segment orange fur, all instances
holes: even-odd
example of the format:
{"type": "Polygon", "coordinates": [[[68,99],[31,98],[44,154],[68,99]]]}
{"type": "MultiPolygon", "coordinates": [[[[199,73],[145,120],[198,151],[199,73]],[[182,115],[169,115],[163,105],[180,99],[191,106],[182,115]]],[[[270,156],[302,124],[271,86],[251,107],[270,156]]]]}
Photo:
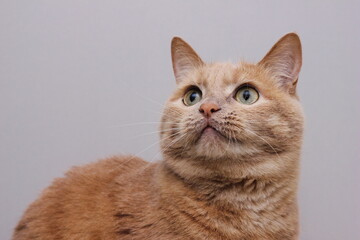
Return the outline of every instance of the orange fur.
{"type": "Polygon", "coordinates": [[[28,239],[151,239],[155,240],[170,239],[204,239],[215,240],[224,239],[263,240],[298,239],[298,229],[297,190],[300,152],[303,128],[303,114],[295,91],[301,64],[301,44],[296,34],[291,33],[284,36],[258,64],[240,63],[204,63],[191,47],[179,38],[174,38],[172,44],[172,60],[178,87],[165,106],[161,127],[161,146],[164,159],[157,163],[149,163],[135,157],[114,157],[70,170],[64,178],[56,179],[27,210],[16,228],[13,236],[13,240],[28,239]],[[252,86],[259,92],[259,99],[252,105],[242,104],[234,99],[234,94],[241,85],[252,86]],[[183,99],[186,92],[195,86],[202,94],[201,101],[191,106],[185,106],[183,99]],[[211,124],[211,129],[206,132],[206,124],[211,124]]]}

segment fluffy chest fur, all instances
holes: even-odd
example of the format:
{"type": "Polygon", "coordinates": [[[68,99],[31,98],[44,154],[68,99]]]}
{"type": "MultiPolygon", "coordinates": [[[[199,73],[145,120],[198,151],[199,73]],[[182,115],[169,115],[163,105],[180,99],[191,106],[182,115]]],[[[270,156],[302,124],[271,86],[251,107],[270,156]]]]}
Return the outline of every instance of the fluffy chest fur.
{"type": "Polygon", "coordinates": [[[222,178],[204,179],[199,179],[189,182],[183,179],[170,170],[167,170],[163,177],[163,197],[162,202],[164,206],[168,206],[167,210],[175,220],[176,219],[178,229],[181,225],[185,232],[190,232],[189,237],[196,239],[294,239],[297,234],[297,217],[296,200],[294,196],[294,184],[285,180],[281,181],[266,179],[255,179],[241,178],[231,181],[222,178]]]}

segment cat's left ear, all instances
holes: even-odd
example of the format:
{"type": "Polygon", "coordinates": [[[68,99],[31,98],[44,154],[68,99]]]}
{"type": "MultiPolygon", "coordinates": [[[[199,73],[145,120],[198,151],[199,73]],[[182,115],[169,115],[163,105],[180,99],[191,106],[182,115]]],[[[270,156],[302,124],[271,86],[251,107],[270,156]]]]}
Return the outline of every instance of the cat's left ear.
{"type": "Polygon", "coordinates": [[[197,54],[192,48],[192,47],[179,37],[175,37],[172,39],[171,46],[171,51],[173,68],[176,80],[177,83],[181,82],[187,75],[188,73],[194,69],[203,65],[204,64],[200,57],[197,54]]]}
{"type": "Polygon", "coordinates": [[[282,37],[271,49],[266,55],[258,64],[261,65],[270,70],[270,71],[278,80],[279,86],[293,95],[296,93],[296,86],[298,78],[302,63],[302,52],[301,43],[299,38],[297,34],[293,33],[289,33],[282,37]]]}

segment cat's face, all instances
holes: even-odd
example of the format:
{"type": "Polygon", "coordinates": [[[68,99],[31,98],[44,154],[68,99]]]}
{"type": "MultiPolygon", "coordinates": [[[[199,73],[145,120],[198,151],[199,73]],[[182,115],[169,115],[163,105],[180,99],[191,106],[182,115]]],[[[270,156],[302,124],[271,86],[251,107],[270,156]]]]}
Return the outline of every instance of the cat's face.
{"type": "MultiPolygon", "coordinates": [[[[296,52],[291,54],[291,59],[285,60],[292,64],[283,69],[278,69],[285,66],[283,61],[279,60],[279,55],[285,51],[281,46],[271,50],[267,56],[258,64],[241,63],[237,64],[225,63],[205,64],[187,44],[180,39],[174,39],[172,47],[173,51],[173,64],[178,85],[176,90],[169,100],[164,111],[161,128],[161,146],[164,154],[173,158],[185,158],[209,160],[224,159],[241,159],[251,161],[255,161],[258,156],[278,154],[300,144],[303,129],[301,108],[295,93],[295,87],[301,63],[301,48],[300,51],[300,62],[296,62],[296,52]],[[273,61],[274,57],[280,65],[273,61]]],[[[292,36],[290,40],[295,41],[299,39],[292,36]]],[[[276,45],[282,44],[283,39],[276,45]]],[[[290,45],[287,40],[285,46],[290,45]]]]}

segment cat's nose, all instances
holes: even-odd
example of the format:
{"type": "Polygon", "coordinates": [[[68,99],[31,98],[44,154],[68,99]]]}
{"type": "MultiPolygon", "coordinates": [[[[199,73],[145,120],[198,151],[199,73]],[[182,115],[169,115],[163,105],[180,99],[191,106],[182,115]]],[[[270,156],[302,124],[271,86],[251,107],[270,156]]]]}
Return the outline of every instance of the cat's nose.
{"type": "Polygon", "coordinates": [[[221,109],[217,104],[213,103],[204,103],[200,106],[199,111],[199,112],[203,114],[204,116],[208,118],[210,117],[212,113],[219,111],[221,109]]]}

